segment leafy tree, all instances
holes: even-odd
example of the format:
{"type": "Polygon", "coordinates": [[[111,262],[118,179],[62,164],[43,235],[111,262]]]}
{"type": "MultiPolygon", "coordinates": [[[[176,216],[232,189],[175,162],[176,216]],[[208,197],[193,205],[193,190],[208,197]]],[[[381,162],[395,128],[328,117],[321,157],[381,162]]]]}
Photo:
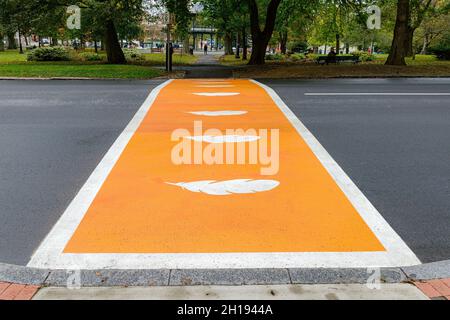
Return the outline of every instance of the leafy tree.
{"type": "MultiPolygon", "coordinates": [[[[450,5],[449,8],[441,7],[434,9],[424,21],[421,26],[417,31],[417,36],[414,42],[414,48],[420,48],[420,54],[428,54],[428,48],[432,45],[440,43],[438,42],[443,42],[446,36],[450,36],[450,16],[449,12],[450,5]]],[[[416,50],[413,48],[415,52],[416,50]]]]}
{"type": "Polygon", "coordinates": [[[250,26],[252,37],[252,41],[253,45],[251,58],[249,62],[250,65],[261,65],[265,63],[266,49],[274,31],[278,9],[282,0],[270,0],[269,2],[261,0],[260,1],[254,0],[246,0],[250,14],[250,26]],[[265,13],[261,18],[260,13],[260,8],[264,9],[265,13]],[[261,24],[261,20],[265,20],[265,22],[261,24]]]}
{"type": "Polygon", "coordinates": [[[386,63],[388,65],[406,65],[405,57],[413,55],[413,41],[414,33],[420,26],[429,12],[439,4],[439,1],[433,0],[397,0],[397,13],[396,24],[394,30],[394,36],[389,57],[386,63]]]}
{"type": "Polygon", "coordinates": [[[314,15],[317,11],[320,2],[316,0],[309,1],[285,0],[280,5],[276,21],[275,30],[278,36],[278,40],[280,44],[281,53],[286,54],[289,37],[290,34],[299,36],[299,32],[305,34],[308,25],[312,23],[314,15]]]}
{"type": "Polygon", "coordinates": [[[140,23],[145,13],[144,9],[145,1],[141,0],[82,0],[78,1],[64,0],[45,0],[41,1],[25,0],[0,0],[2,11],[2,24],[7,26],[7,34],[9,39],[13,38],[16,31],[21,31],[26,30],[41,35],[52,36],[54,39],[61,35],[61,30],[64,26],[66,15],[65,11],[67,7],[74,4],[82,8],[82,30],[65,31],[64,34],[71,35],[78,35],[81,39],[87,35],[93,36],[96,38],[101,37],[104,41],[109,63],[124,64],[126,60],[120,45],[118,35],[118,28],[125,33],[132,33],[136,34],[136,30],[135,26],[140,23]]]}
{"type": "Polygon", "coordinates": [[[243,2],[238,0],[205,0],[200,2],[204,5],[204,14],[207,23],[214,25],[218,29],[218,33],[224,37],[225,47],[225,54],[231,55],[233,54],[232,45],[234,35],[241,33],[240,37],[244,38],[248,24],[247,16],[248,14],[247,8],[243,2]]]}

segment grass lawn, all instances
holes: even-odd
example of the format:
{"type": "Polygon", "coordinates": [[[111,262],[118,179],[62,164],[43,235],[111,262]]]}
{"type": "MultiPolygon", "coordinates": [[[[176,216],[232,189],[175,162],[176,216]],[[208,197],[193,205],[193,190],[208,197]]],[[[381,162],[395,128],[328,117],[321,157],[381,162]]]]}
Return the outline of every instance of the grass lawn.
{"type": "MultiPolygon", "coordinates": [[[[426,64],[432,62],[444,62],[445,64],[445,61],[439,61],[436,56],[432,55],[416,55],[415,59],[411,58],[406,58],[406,61],[408,65],[421,65],[426,64]]],[[[385,63],[388,57],[388,54],[377,54],[379,55],[375,55],[376,59],[376,62],[381,63],[385,63]]]]}
{"type": "Polygon", "coordinates": [[[148,79],[160,76],[164,73],[163,72],[147,66],[131,65],[88,64],[63,64],[41,63],[25,63],[21,64],[0,64],[0,77],[42,78],[67,77],[92,78],[103,78],[110,79],[114,78],[125,79],[148,79]]]}
{"type": "Polygon", "coordinates": [[[269,61],[265,66],[246,66],[241,68],[237,68],[234,72],[234,76],[238,78],[324,78],[357,77],[450,77],[450,61],[440,61],[435,56],[429,55],[417,55],[415,59],[407,58],[407,66],[385,66],[384,64],[388,55],[377,55],[375,61],[357,64],[346,64],[323,66],[318,65],[313,61],[293,63],[291,62],[269,61]]]}
{"type": "Polygon", "coordinates": [[[7,51],[0,52],[0,64],[7,63],[22,62],[26,62],[27,60],[27,55],[25,54],[18,54],[20,53],[16,50],[5,50],[7,51]]]}
{"type": "MultiPolygon", "coordinates": [[[[190,65],[194,64],[197,60],[197,57],[192,55],[184,54],[182,55],[177,53],[173,55],[173,64],[176,65],[181,66],[190,65]]],[[[146,64],[151,65],[157,65],[161,66],[165,65],[165,54],[163,53],[150,53],[148,54],[144,54],[146,60],[146,64]]]]}
{"type": "Polygon", "coordinates": [[[102,78],[109,79],[113,78],[126,79],[148,79],[160,76],[164,74],[164,72],[146,65],[112,65],[103,63],[74,61],[64,62],[26,62],[26,54],[20,55],[17,50],[11,51],[9,50],[4,52],[0,52],[0,77],[44,78],[65,77],[94,78],[102,78]]]}
{"type": "Polygon", "coordinates": [[[364,64],[354,65],[348,64],[338,65],[320,66],[312,63],[308,64],[298,65],[293,64],[287,65],[278,65],[270,64],[263,66],[253,67],[247,67],[235,70],[233,75],[237,78],[304,78],[308,79],[321,78],[334,78],[357,77],[450,77],[450,62],[435,64],[414,65],[404,67],[390,66],[386,66],[382,64],[364,64]]]}
{"type": "Polygon", "coordinates": [[[236,59],[235,55],[227,55],[220,57],[220,59],[219,60],[222,65],[231,66],[239,66],[246,65],[248,62],[248,60],[242,60],[242,54],[240,58],[241,59],[236,59]]]}

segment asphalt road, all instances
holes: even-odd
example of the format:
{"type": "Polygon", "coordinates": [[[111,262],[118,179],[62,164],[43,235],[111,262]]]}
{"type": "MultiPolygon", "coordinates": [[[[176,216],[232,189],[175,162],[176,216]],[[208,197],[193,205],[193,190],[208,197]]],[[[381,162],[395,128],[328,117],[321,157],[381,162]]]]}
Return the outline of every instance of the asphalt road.
{"type": "Polygon", "coordinates": [[[331,93],[335,92],[358,93],[438,93],[443,92],[450,93],[450,79],[365,79],[342,80],[264,81],[275,90],[315,136],[362,191],[394,229],[424,263],[450,259],[450,96],[305,96],[305,93],[331,93]]]}
{"type": "MultiPolygon", "coordinates": [[[[313,133],[423,262],[429,262],[450,259],[450,96],[305,96],[305,93],[358,92],[394,92],[398,93],[443,92],[450,93],[450,79],[372,80],[357,80],[287,81],[264,81],[280,94],[283,99],[313,133]]],[[[24,265],[60,216],[117,137],[122,131],[145,99],[149,91],[157,85],[157,81],[0,81],[0,258],[0,262],[24,265]]]]}
{"type": "Polygon", "coordinates": [[[118,136],[124,129],[150,92],[158,83],[154,81],[43,81],[0,81],[0,262],[25,265],[33,253],[61,215],[118,136]]]}

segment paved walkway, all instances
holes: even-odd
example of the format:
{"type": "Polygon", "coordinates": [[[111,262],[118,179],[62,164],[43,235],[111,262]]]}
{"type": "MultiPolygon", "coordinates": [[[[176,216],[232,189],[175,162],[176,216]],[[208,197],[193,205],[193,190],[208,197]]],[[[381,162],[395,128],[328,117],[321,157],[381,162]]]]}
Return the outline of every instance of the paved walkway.
{"type": "Polygon", "coordinates": [[[255,286],[234,286],[224,287],[216,286],[184,287],[112,288],[85,288],[77,290],[71,290],[64,288],[44,288],[33,298],[36,300],[155,300],[253,300],[257,301],[266,300],[425,300],[429,299],[422,292],[412,285],[408,284],[382,284],[377,288],[370,288],[365,285],[345,284],[347,285],[311,285],[255,286]]]}
{"type": "Polygon", "coordinates": [[[198,59],[195,65],[183,68],[186,72],[186,78],[231,78],[233,67],[224,66],[219,63],[219,58],[222,53],[220,52],[211,52],[206,55],[196,52],[198,59]]]}

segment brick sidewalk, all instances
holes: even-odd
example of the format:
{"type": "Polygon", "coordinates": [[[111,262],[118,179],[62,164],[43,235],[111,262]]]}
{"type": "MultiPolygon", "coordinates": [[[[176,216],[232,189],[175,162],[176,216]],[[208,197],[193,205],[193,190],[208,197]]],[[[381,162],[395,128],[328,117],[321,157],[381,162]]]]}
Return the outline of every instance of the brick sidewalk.
{"type": "Polygon", "coordinates": [[[446,279],[442,279],[416,282],[414,284],[426,295],[431,299],[436,300],[450,300],[450,278],[446,279]]]}
{"type": "Polygon", "coordinates": [[[0,300],[31,300],[36,293],[40,287],[36,286],[26,285],[15,284],[3,282],[0,282],[0,300]]]}

